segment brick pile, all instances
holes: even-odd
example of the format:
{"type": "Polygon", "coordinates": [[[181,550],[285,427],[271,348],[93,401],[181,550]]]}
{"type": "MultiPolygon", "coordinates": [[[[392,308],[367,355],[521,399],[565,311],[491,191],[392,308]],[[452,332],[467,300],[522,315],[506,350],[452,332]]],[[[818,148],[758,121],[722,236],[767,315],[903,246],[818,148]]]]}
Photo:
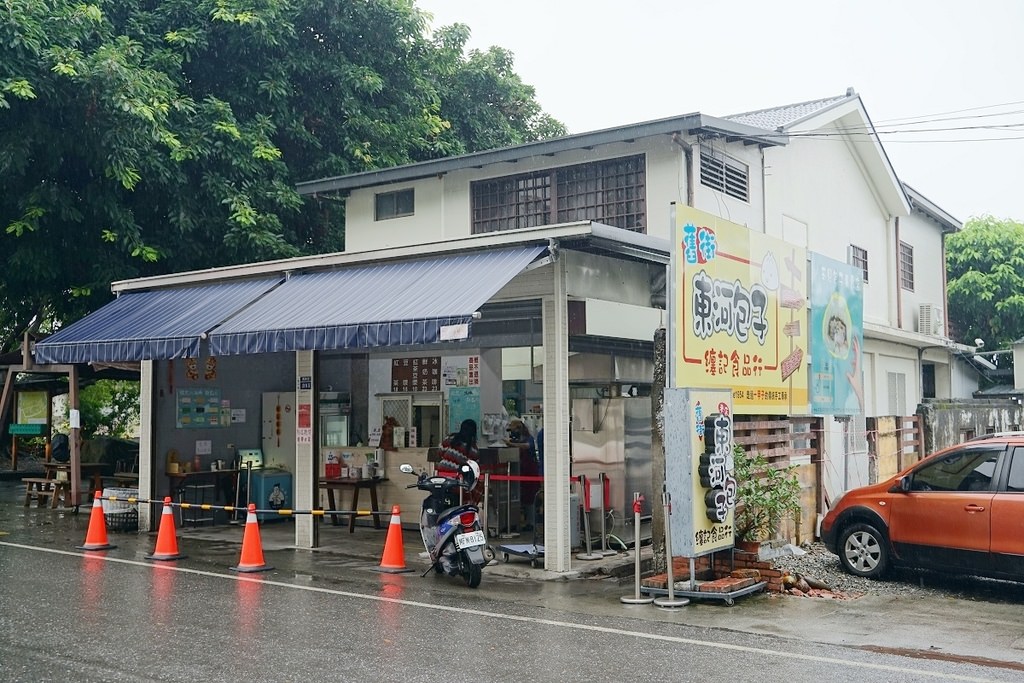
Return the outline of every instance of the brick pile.
{"type": "MultiPolygon", "coordinates": [[[[715,553],[711,555],[694,558],[695,576],[704,582],[698,587],[700,591],[723,593],[736,591],[761,581],[766,581],[768,591],[783,592],[782,572],[774,568],[770,561],[760,561],[756,553],[735,550],[731,559],[728,552],[715,553]]],[[[682,581],[690,581],[690,559],[683,557],[673,557],[673,578],[677,585],[682,581]]],[[[668,586],[667,572],[642,579],[641,586],[665,590],[668,586]]]]}

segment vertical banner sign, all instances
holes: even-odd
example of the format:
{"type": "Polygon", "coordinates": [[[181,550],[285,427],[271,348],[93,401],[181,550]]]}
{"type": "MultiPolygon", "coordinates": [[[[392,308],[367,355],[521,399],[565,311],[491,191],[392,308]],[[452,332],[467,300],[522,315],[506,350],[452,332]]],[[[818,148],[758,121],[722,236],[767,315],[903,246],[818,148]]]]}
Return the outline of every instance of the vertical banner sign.
{"type": "Polygon", "coordinates": [[[664,411],[665,422],[666,486],[672,501],[671,538],[673,553],[688,557],[695,557],[734,547],[734,519],[737,489],[734,471],[731,392],[726,389],[702,389],[670,388],[665,391],[664,411]]]}
{"type": "Polygon", "coordinates": [[[811,252],[811,322],[810,326],[811,376],[811,412],[817,414],[858,415],[864,412],[862,355],[863,337],[863,275],[861,269],[811,252]]]}
{"type": "Polygon", "coordinates": [[[719,387],[731,390],[733,408],[740,414],[805,414],[808,408],[808,380],[804,354],[807,347],[806,250],[690,207],[677,207],[673,241],[672,387],[719,387]]]}

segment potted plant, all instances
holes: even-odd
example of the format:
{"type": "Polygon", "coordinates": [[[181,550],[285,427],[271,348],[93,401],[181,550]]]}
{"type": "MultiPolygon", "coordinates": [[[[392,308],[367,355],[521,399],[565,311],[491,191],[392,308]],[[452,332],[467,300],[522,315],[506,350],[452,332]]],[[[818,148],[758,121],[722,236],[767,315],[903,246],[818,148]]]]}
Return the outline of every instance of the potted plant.
{"type": "Polygon", "coordinates": [[[773,465],[759,452],[748,453],[740,446],[734,446],[734,476],[737,482],[737,499],[734,520],[735,535],[737,546],[750,545],[753,549],[761,542],[777,537],[782,520],[798,515],[800,508],[800,484],[795,472],[796,466],[778,467],[773,465]]]}

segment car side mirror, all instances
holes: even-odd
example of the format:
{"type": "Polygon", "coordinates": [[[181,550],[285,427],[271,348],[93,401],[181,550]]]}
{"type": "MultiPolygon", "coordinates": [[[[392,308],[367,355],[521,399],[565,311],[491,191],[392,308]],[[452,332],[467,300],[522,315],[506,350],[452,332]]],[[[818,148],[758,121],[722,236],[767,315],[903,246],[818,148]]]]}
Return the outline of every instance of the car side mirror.
{"type": "Polygon", "coordinates": [[[894,488],[895,491],[900,492],[907,493],[911,491],[912,484],[910,476],[905,476],[898,479],[894,488]]]}

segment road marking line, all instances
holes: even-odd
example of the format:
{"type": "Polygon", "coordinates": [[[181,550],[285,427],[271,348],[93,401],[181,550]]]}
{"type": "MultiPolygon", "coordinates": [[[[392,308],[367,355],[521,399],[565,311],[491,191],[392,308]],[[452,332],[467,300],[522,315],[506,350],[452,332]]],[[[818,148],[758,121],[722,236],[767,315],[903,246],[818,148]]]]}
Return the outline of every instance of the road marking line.
{"type": "Polygon", "coordinates": [[[939,679],[985,683],[994,679],[979,678],[955,674],[844,659],[771,650],[754,647],[633,631],[617,628],[574,623],[562,621],[426,603],[404,599],[384,597],[328,588],[300,585],[258,577],[214,572],[105,556],[1,541],[0,546],[4,546],[54,554],[102,560],[115,563],[244,582],[245,581],[286,588],[447,612],[542,625],[620,636],[629,636],[648,640],[771,656],[827,664],[837,664],[873,670],[926,676],[939,679]]]}

